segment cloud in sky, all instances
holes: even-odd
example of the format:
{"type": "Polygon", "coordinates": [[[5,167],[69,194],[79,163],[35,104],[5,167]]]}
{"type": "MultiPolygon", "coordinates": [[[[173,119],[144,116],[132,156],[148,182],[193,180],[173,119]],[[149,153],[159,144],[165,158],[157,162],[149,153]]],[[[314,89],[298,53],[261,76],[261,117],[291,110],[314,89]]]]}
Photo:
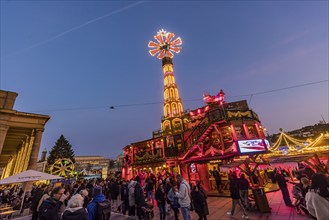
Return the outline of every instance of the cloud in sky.
{"type": "Polygon", "coordinates": [[[43,40],[36,43],[32,45],[12,53],[7,56],[8,57],[9,57],[28,51],[35,48],[46,44],[70,33],[77,30],[101,20],[117,14],[129,9],[146,2],[147,1],[138,1],[116,10],[103,15],[92,19],[88,21],[76,26],[69,29],[65,31],[48,38],[48,39],[43,40]]]}

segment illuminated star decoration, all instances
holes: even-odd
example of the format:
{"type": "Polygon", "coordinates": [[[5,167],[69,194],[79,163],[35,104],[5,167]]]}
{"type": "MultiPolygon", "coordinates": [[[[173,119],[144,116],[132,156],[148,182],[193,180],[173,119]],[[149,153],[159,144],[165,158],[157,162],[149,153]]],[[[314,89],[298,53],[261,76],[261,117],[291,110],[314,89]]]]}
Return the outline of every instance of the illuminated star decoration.
{"type": "Polygon", "coordinates": [[[158,31],[156,36],[154,36],[154,37],[157,42],[151,41],[148,43],[148,47],[153,49],[148,52],[154,57],[157,53],[158,54],[157,58],[160,59],[165,58],[163,57],[168,57],[172,58],[175,54],[172,52],[178,53],[181,51],[181,47],[178,46],[182,45],[182,41],[180,37],[174,39],[175,35],[174,33],[168,32],[162,29],[163,30],[158,31]]]}

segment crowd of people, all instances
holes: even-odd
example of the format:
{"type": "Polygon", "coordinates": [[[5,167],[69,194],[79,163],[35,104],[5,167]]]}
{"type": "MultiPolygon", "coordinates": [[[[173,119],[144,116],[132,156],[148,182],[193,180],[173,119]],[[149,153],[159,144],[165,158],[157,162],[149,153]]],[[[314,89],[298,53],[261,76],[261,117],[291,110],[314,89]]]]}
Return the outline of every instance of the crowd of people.
{"type": "MultiPolygon", "coordinates": [[[[180,175],[173,175],[157,178],[153,173],[148,173],[142,183],[139,175],[129,181],[120,178],[83,180],[64,184],[60,186],[44,185],[34,186],[31,192],[27,192],[24,197],[23,208],[30,208],[33,220],[39,219],[42,220],[73,220],[77,219],[82,220],[96,220],[109,219],[112,212],[117,212],[127,216],[130,219],[151,219],[154,215],[153,208],[158,207],[160,220],[165,220],[169,214],[174,216],[175,220],[181,217],[185,220],[191,220],[191,211],[194,211],[198,216],[198,220],[206,220],[209,213],[207,199],[207,195],[199,180],[195,184],[191,184],[180,175]]],[[[297,202],[293,204],[290,197],[287,185],[288,180],[281,170],[275,170],[275,179],[281,191],[286,206],[297,207],[301,207],[311,217],[321,220],[327,219],[329,215],[329,182],[328,177],[323,174],[317,173],[313,174],[311,179],[297,172],[295,176],[298,182],[293,186],[293,194],[297,202]]],[[[247,213],[253,209],[249,199],[250,183],[244,173],[239,175],[233,171],[229,173],[229,189],[232,202],[231,210],[227,213],[230,217],[234,217],[237,204],[241,209],[243,213],[242,218],[249,218],[247,213]]],[[[21,208],[20,198],[23,196],[23,189],[17,185],[10,188],[0,189],[0,205],[9,205],[18,210],[21,208]]],[[[222,191],[220,181],[218,181],[218,190],[222,191]]]]}

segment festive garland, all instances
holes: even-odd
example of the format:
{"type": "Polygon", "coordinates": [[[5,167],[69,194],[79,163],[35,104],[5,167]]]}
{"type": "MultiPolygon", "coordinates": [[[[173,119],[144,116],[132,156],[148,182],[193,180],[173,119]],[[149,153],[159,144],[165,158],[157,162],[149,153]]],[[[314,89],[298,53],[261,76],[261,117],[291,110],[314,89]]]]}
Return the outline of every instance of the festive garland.
{"type": "Polygon", "coordinates": [[[150,155],[149,152],[146,152],[143,156],[139,157],[138,155],[135,155],[135,160],[139,160],[138,161],[142,160],[155,159],[161,156],[161,152],[160,151],[162,150],[158,150],[156,154],[154,155],[150,155]]]}
{"type": "Polygon", "coordinates": [[[252,118],[252,116],[250,112],[251,111],[241,112],[242,111],[234,112],[228,111],[228,118],[233,118],[231,117],[235,118],[239,118],[244,117],[252,118]]]}

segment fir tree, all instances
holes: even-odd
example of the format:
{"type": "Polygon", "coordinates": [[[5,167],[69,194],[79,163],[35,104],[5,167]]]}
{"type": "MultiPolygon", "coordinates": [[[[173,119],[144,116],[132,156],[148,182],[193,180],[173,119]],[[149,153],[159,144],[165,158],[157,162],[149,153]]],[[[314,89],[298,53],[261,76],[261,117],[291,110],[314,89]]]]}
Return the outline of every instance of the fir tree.
{"type": "Polygon", "coordinates": [[[48,159],[47,157],[47,162],[48,166],[50,166],[55,163],[56,160],[59,159],[65,158],[69,159],[74,163],[75,163],[74,152],[71,145],[67,139],[62,135],[61,135],[59,139],[56,141],[55,146],[53,146],[51,150],[48,159]]]}

